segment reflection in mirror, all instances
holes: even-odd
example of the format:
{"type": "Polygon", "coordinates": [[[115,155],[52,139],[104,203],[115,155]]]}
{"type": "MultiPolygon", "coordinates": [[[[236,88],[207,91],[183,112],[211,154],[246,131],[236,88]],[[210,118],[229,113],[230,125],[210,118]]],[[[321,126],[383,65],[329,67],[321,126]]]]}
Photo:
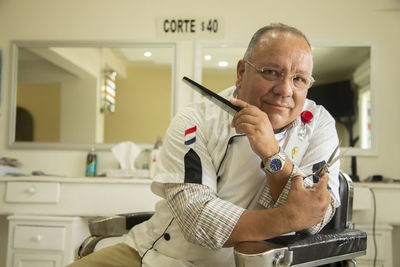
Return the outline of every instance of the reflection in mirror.
{"type": "Polygon", "coordinates": [[[313,54],[315,65],[313,74],[316,81],[312,88],[309,89],[308,98],[309,98],[324,106],[336,120],[336,127],[343,146],[367,149],[371,149],[371,110],[370,87],[370,58],[371,56],[370,47],[364,46],[355,46],[353,47],[318,47],[313,49],[313,54]]]}
{"type": "Polygon", "coordinates": [[[219,92],[226,88],[234,85],[236,80],[236,69],[237,63],[243,56],[245,51],[245,47],[226,47],[223,46],[219,47],[204,47],[202,50],[202,84],[209,88],[215,92],[219,92]]]}
{"type": "MultiPolygon", "coordinates": [[[[325,106],[335,118],[339,137],[344,147],[354,147],[346,150],[346,155],[365,154],[373,148],[373,133],[374,125],[372,124],[373,108],[371,94],[371,46],[338,46],[319,46],[313,48],[314,67],[313,74],[316,81],[313,87],[309,89],[308,97],[325,106]]],[[[236,79],[236,62],[243,57],[246,45],[233,47],[225,44],[206,44],[199,45],[201,51],[197,59],[201,64],[201,80],[204,85],[216,92],[220,91],[234,84],[236,79]]]]}
{"type": "Polygon", "coordinates": [[[14,51],[13,68],[14,111],[12,121],[11,144],[50,143],[54,145],[61,144],[100,144],[130,141],[137,143],[154,143],[158,136],[164,136],[171,117],[171,103],[175,47],[171,44],[111,44],[59,43],[15,42],[13,46],[14,51]]]}

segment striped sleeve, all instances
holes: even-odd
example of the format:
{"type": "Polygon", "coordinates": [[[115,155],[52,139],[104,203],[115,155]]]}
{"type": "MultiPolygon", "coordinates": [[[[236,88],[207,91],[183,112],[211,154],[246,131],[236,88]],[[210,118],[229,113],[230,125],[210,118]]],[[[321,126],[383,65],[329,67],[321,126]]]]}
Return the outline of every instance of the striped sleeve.
{"type": "Polygon", "coordinates": [[[175,184],[169,183],[164,186],[167,198],[168,205],[173,214],[185,237],[188,241],[211,249],[219,249],[226,243],[244,209],[217,197],[213,191],[208,187],[204,185],[187,183],[181,184],[175,184]]]}

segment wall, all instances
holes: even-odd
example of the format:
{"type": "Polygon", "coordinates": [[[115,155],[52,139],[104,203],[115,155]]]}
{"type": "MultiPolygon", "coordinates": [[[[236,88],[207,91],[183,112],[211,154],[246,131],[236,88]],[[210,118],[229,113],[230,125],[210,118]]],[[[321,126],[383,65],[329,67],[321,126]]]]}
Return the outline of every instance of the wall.
{"type": "MultiPolygon", "coordinates": [[[[223,39],[230,41],[247,41],[257,28],[268,23],[278,21],[297,26],[307,34],[312,42],[327,43],[346,43],[361,42],[374,45],[376,60],[375,69],[378,75],[374,85],[376,90],[378,142],[378,155],[371,157],[367,156],[358,158],[359,173],[362,179],[373,173],[379,173],[391,177],[397,177],[400,172],[399,158],[400,144],[397,140],[400,129],[398,99],[400,99],[398,62],[400,61],[400,37],[398,33],[400,26],[399,11],[391,11],[392,7],[400,8],[399,0],[376,0],[330,1],[321,0],[277,1],[255,0],[246,2],[221,0],[217,3],[211,0],[195,1],[160,0],[154,1],[125,0],[113,1],[101,0],[71,1],[39,0],[35,1],[23,0],[0,0],[0,47],[3,51],[3,68],[0,127],[0,156],[17,157],[22,161],[26,172],[38,169],[51,173],[59,173],[74,176],[83,176],[86,151],[64,150],[14,150],[7,148],[10,88],[10,41],[19,39],[30,40],[106,40],[129,41],[161,41],[156,37],[155,24],[156,16],[222,16],[225,27],[223,39]]],[[[195,42],[190,40],[177,40],[177,69],[175,73],[176,80],[180,80],[182,76],[193,76],[195,42]]],[[[191,93],[183,90],[180,82],[176,82],[177,95],[175,97],[179,109],[191,99],[191,93]]],[[[99,157],[99,170],[116,162],[110,152],[100,152],[99,157]]],[[[344,171],[349,171],[350,159],[344,159],[342,165],[344,171]]]]}

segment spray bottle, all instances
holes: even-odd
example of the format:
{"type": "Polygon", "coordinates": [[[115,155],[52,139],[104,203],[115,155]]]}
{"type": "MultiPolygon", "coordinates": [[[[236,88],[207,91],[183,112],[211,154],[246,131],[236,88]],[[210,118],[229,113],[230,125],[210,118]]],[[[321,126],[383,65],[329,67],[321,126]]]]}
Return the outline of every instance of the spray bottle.
{"type": "Polygon", "coordinates": [[[96,176],[97,172],[97,155],[94,148],[91,148],[91,149],[87,156],[86,165],[86,175],[87,177],[91,177],[96,176]]]}

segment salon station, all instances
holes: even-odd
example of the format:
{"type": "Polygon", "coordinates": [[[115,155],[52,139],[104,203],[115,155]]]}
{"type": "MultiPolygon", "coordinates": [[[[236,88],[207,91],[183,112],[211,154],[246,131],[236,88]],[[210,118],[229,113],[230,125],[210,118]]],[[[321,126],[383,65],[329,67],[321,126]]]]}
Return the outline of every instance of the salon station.
{"type": "MultiPolygon", "coordinates": [[[[259,27],[275,22],[281,22],[302,29],[312,44],[314,85],[309,90],[307,97],[325,106],[335,119],[341,146],[341,171],[351,178],[349,190],[346,194],[347,214],[346,228],[356,229],[366,234],[365,247],[352,256],[359,266],[400,266],[400,193],[399,134],[400,95],[397,64],[400,60],[400,4],[399,0],[367,1],[258,1],[244,2],[223,0],[218,2],[206,0],[198,2],[166,1],[103,1],[0,0],[0,267],[66,266],[78,258],[85,240],[94,233],[88,222],[120,214],[152,212],[159,197],[150,191],[155,164],[169,124],[176,113],[190,103],[201,100],[203,96],[181,81],[187,76],[216,93],[235,84],[237,61],[242,59],[251,36],[259,27]]],[[[296,252],[271,255],[271,266],[281,265],[312,266],[328,263],[324,258],[310,263],[296,262],[296,252]]],[[[111,241],[102,240],[101,247],[115,241],[111,241]]],[[[237,254],[247,254],[238,248],[237,254]]],[[[247,263],[238,266],[258,266],[247,263]]],[[[348,259],[338,255],[339,260],[348,259]]]]}

